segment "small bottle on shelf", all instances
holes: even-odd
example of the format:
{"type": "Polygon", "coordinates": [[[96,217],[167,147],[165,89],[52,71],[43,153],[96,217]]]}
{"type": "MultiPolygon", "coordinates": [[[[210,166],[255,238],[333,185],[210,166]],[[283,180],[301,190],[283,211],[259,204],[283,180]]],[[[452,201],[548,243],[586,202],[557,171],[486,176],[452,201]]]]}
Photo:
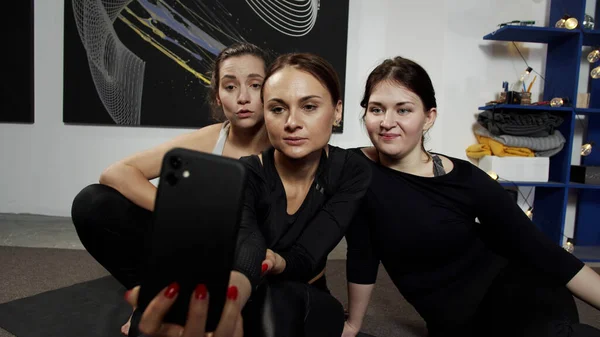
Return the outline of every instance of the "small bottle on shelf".
{"type": "Polygon", "coordinates": [[[511,90],[514,91],[520,92],[521,91],[525,91],[523,86],[525,81],[531,73],[532,69],[531,67],[527,67],[527,68],[523,73],[517,82],[513,84],[513,86],[511,90]]]}

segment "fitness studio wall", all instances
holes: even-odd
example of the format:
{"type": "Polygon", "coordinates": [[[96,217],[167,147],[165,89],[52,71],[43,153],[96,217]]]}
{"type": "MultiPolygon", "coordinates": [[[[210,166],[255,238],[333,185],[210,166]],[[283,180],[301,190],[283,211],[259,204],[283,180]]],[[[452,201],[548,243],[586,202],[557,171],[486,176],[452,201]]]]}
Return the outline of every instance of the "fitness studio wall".
{"type": "Polygon", "coordinates": [[[253,0],[65,0],[64,52],[64,99],[63,122],[75,124],[175,127],[201,127],[212,123],[206,98],[210,80],[209,69],[216,55],[227,46],[237,41],[247,41],[262,47],[273,55],[297,51],[317,53],[331,62],[339,74],[342,86],[345,82],[349,0],[324,1],[314,0],[271,2],[253,0]]]}

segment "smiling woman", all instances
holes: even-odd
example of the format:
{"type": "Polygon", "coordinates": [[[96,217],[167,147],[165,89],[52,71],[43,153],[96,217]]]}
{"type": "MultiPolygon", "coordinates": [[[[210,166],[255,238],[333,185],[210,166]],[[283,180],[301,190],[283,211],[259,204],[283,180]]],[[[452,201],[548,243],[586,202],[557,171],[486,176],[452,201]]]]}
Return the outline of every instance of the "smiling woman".
{"type": "Polygon", "coordinates": [[[367,129],[371,138],[389,141],[402,136],[398,130],[403,131],[403,148],[396,146],[390,146],[384,147],[397,153],[390,153],[391,156],[401,156],[408,148],[417,153],[419,149],[414,146],[420,142],[420,150],[427,155],[424,145],[426,133],[433,125],[437,116],[437,105],[434,88],[429,76],[424,76],[419,70],[404,66],[395,60],[387,59],[369,75],[364,92],[371,93],[370,97],[366,95],[360,103],[365,110],[363,117],[367,125],[367,129]],[[392,131],[394,120],[394,115],[385,113],[388,109],[397,112],[401,121],[401,127],[392,131]],[[378,132],[379,121],[383,121],[382,128],[388,131],[378,132]]]}
{"type": "Polygon", "coordinates": [[[433,85],[426,71],[416,63],[400,56],[384,61],[369,75],[362,104],[365,109],[364,121],[373,147],[352,150],[370,160],[373,180],[346,236],[348,245],[347,266],[349,314],[343,337],[354,337],[360,329],[381,262],[402,295],[411,303],[426,322],[429,337],[461,336],[543,336],[600,337],[600,330],[580,323],[573,295],[600,309],[600,276],[541,232],[501,186],[482,170],[467,161],[425,151],[422,140],[425,132],[431,128],[437,115],[433,85]]]}

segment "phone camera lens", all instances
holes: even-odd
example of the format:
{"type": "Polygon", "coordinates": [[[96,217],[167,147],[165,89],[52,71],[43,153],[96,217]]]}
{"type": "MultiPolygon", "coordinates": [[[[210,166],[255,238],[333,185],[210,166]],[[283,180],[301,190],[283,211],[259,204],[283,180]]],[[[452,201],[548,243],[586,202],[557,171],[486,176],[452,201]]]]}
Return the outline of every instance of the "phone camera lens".
{"type": "Polygon", "coordinates": [[[174,173],[169,173],[166,177],[166,181],[169,185],[174,186],[176,183],[177,185],[178,180],[174,173]]]}
{"type": "Polygon", "coordinates": [[[177,169],[178,169],[181,167],[182,163],[182,161],[180,157],[174,156],[170,158],[170,163],[172,168],[177,169]]]}

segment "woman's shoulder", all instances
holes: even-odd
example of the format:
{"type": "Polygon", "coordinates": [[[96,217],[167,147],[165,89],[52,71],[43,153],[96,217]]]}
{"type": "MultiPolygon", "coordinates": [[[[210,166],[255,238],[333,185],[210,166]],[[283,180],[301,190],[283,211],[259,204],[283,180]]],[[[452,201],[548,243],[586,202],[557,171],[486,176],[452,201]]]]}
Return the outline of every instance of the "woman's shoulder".
{"type": "Polygon", "coordinates": [[[341,155],[345,156],[348,158],[353,158],[356,156],[361,157],[365,157],[365,152],[370,153],[371,149],[374,149],[374,147],[366,147],[346,148],[342,148],[337,146],[329,145],[328,144],[329,152],[330,154],[341,155]]]}
{"type": "Polygon", "coordinates": [[[246,168],[251,170],[252,171],[261,172],[263,169],[263,165],[262,160],[263,154],[262,152],[259,154],[254,154],[243,156],[239,158],[239,161],[246,166],[246,168]]]}
{"type": "Polygon", "coordinates": [[[338,165],[351,168],[357,167],[362,168],[368,166],[368,158],[362,150],[360,150],[364,148],[352,148],[346,149],[335,146],[329,145],[329,158],[330,162],[334,165],[338,165]]]}
{"type": "Polygon", "coordinates": [[[452,176],[463,181],[471,182],[478,179],[482,176],[486,176],[488,175],[476,165],[469,161],[441,153],[431,153],[439,156],[442,161],[444,167],[447,168],[449,163],[452,165],[451,170],[446,170],[453,173],[452,176]]]}
{"type": "Polygon", "coordinates": [[[220,123],[210,124],[192,132],[191,134],[194,135],[201,137],[211,137],[209,136],[217,137],[226,124],[227,123],[221,122],[220,123]]]}
{"type": "Polygon", "coordinates": [[[367,158],[354,149],[345,149],[334,146],[329,146],[328,173],[331,182],[337,182],[332,185],[338,186],[343,185],[345,181],[350,180],[356,184],[362,186],[367,186],[370,182],[372,173],[371,172],[372,168],[370,166],[367,158]]]}
{"type": "Polygon", "coordinates": [[[461,170],[466,169],[470,169],[477,166],[466,160],[455,157],[441,153],[431,153],[437,155],[442,159],[443,163],[449,162],[456,166],[461,170]]]}
{"type": "Polygon", "coordinates": [[[262,180],[266,180],[267,172],[271,157],[275,148],[269,147],[258,154],[253,154],[241,157],[239,159],[246,168],[251,174],[251,175],[259,178],[262,180]]]}
{"type": "Polygon", "coordinates": [[[217,123],[186,133],[175,138],[171,142],[174,146],[181,147],[204,152],[212,152],[213,148],[215,145],[219,136],[220,132],[223,127],[224,123],[217,123]]]}

